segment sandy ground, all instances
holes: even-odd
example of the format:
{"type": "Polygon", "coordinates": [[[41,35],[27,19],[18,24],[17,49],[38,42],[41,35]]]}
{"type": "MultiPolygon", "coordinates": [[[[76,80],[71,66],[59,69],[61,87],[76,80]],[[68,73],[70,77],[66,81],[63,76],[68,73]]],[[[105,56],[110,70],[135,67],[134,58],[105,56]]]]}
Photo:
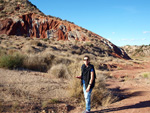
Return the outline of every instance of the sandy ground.
{"type": "MultiPolygon", "coordinates": [[[[142,77],[140,75],[141,73],[146,72],[150,72],[150,67],[149,62],[147,62],[139,68],[134,68],[130,69],[130,68],[122,70],[117,70],[112,72],[111,75],[116,77],[118,79],[108,79],[107,82],[108,88],[112,89],[112,90],[117,92],[118,95],[122,95],[121,96],[122,99],[108,106],[102,107],[100,107],[96,109],[92,109],[91,113],[150,113],[150,78],[142,77]]],[[[83,113],[81,112],[85,109],[81,108],[77,108],[70,112],[71,113],[83,113]]]]}
{"type": "MultiPolygon", "coordinates": [[[[150,113],[150,76],[149,78],[143,77],[140,76],[141,73],[146,72],[150,72],[150,66],[149,64],[150,62],[147,62],[147,63],[140,67],[143,67],[141,68],[136,68],[120,70],[113,71],[112,70],[111,75],[117,77],[112,79],[107,79],[107,87],[112,90],[116,92],[121,98],[122,99],[110,105],[104,107],[100,107],[96,109],[92,108],[92,112],[90,113],[150,113]]],[[[26,75],[26,80],[31,78],[28,77],[31,76],[32,76],[33,79],[29,80],[32,84],[32,80],[36,79],[34,78],[36,77],[37,84],[40,81],[44,81],[45,83],[49,82],[47,85],[52,82],[54,85],[55,87],[58,83],[58,80],[55,80],[57,81],[51,79],[50,81],[46,78],[44,73],[34,72],[27,73],[25,70],[25,72],[10,70],[0,69],[0,74],[2,78],[0,78],[2,84],[3,82],[3,80],[6,79],[5,75],[9,75],[10,73],[18,76],[16,76],[17,78],[22,75],[26,75]],[[41,77],[42,76],[44,77],[42,80],[41,77]]],[[[80,107],[79,107],[75,107],[68,113],[83,113],[81,112],[85,109],[80,107]]],[[[39,86],[39,88],[37,90],[38,91],[42,89],[45,85],[43,86],[39,86]]],[[[60,80],[59,82],[64,84],[65,82],[60,80]]],[[[60,94],[60,90],[58,93],[58,90],[56,94],[60,94]]],[[[51,84],[48,88],[52,88],[51,84]]],[[[56,87],[54,91],[58,89],[56,87]]],[[[19,82],[21,80],[18,80],[18,84],[19,82]]],[[[35,92],[32,93],[36,93],[36,91],[35,92]]],[[[43,92],[42,96],[44,94],[43,92]]]]}
{"type": "MultiPolygon", "coordinates": [[[[144,79],[129,80],[122,82],[118,80],[114,79],[116,80],[109,80],[107,83],[109,88],[114,89],[118,91],[118,93],[121,93],[124,98],[120,101],[114,103],[108,106],[104,107],[100,107],[96,109],[92,109],[92,112],[90,113],[150,113],[150,80],[144,79]]],[[[80,113],[85,109],[81,108],[78,108],[74,110],[69,113],[80,113]]]]}
{"type": "Polygon", "coordinates": [[[145,79],[142,80],[138,79],[136,80],[128,80],[124,82],[122,82],[114,80],[108,81],[109,87],[111,88],[118,89],[123,96],[124,94],[124,99],[113,104],[105,108],[100,108],[102,109],[97,111],[101,113],[101,112],[118,113],[149,113],[150,111],[150,81],[145,79]]]}

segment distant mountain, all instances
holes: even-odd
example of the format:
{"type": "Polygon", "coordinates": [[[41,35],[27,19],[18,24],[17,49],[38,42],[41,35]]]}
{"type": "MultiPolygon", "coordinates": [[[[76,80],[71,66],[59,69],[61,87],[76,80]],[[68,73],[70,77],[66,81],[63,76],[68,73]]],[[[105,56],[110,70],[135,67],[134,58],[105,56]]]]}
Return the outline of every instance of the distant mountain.
{"type": "Polygon", "coordinates": [[[76,25],[73,23],[66,20],[62,20],[59,18],[54,17],[50,16],[47,16],[40,11],[37,7],[27,0],[1,0],[0,3],[0,12],[1,10],[0,17],[0,34],[14,35],[18,36],[22,36],[34,38],[46,38],[56,40],[62,40],[66,41],[67,40],[72,41],[72,40],[89,42],[93,45],[97,45],[98,48],[100,53],[119,58],[130,59],[130,58],[123,49],[120,48],[115,45],[106,39],[86,29],[76,25]]]}
{"type": "Polygon", "coordinates": [[[150,56],[150,45],[146,45],[138,46],[134,45],[136,46],[131,46],[127,45],[127,46],[122,47],[127,53],[129,56],[134,57],[141,57],[139,56],[144,57],[150,56]]]}

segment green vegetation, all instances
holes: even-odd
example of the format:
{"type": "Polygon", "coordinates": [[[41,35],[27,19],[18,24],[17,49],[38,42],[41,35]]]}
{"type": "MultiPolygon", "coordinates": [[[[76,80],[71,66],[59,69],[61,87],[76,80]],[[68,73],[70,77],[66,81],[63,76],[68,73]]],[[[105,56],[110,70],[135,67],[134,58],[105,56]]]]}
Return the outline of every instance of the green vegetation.
{"type": "Polygon", "coordinates": [[[16,55],[2,55],[0,58],[0,67],[9,68],[7,69],[12,69],[22,67],[23,63],[24,56],[23,58],[23,56],[19,54],[14,54],[16,55]]]}
{"type": "Polygon", "coordinates": [[[142,72],[142,77],[146,78],[150,78],[150,72],[144,72],[143,74],[142,72]]]}

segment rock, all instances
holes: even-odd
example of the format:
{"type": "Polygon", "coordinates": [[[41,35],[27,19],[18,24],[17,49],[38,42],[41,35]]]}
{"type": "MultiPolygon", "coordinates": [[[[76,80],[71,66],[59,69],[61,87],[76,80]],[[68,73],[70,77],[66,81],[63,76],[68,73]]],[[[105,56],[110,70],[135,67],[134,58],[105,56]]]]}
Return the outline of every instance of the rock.
{"type": "Polygon", "coordinates": [[[130,45],[122,47],[126,52],[129,56],[136,56],[137,57],[142,56],[142,57],[146,56],[150,56],[150,45],[134,46],[128,46],[130,45]]]}
{"type": "MultiPolygon", "coordinates": [[[[10,16],[6,16],[5,18],[1,18],[0,21],[0,34],[14,35],[21,36],[29,37],[34,38],[43,38],[41,39],[48,38],[52,38],[59,41],[60,40],[66,40],[73,41],[71,40],[83,41],[91,43],[95,43],[91,40],[95,40],[98,42],[100,41],[105,47],[103,48],[107,48],[111,50],[110,52],[106,53],[107,54],[118,58],[129,59],[131,59],[130,58],[123,49],[122,49],[111,43],[111,42],[104,38],[88,30],[78,26],[70,22],[62,20],[61,19],[50,16],[46,16],[41,14],[42,13],[32,13],[28,12],[30,13],[24,13],[19,16],[14,14],[13,14],[10,16]]],[[[20,6],[21,3],[19,3],[15,6],[16,8],[16,12],[22,10],[20,6]]],[[[11,3],[15,2],[15,0],[14,1],[12,0],[11,3]]],[[[105,54],[105,49],[104,52],[105,54]]]]}

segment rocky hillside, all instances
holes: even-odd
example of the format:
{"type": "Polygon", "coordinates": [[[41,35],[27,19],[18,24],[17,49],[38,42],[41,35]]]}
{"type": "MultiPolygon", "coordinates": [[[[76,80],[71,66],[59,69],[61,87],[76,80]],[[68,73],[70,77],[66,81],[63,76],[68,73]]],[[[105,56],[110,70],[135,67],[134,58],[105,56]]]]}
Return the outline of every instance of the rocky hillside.
{"type": "Polygon", "coordinates": [[[31,3],[27,0],[1,0],[0,3],[0,12],[1,10],[0,17],[0,34],[12,35],[28,37],[35,38],[50,39],[54,40],[77,41],[87,42],[97,47],[96,50],[100,53],[105,53],[110,56],[118,57],[119,58],[130,59],[130,58],[123,49],[120,48],[115,45],[106,39],[88,30],[74,24],[74,23],[64,20],[62,20],[59,18],[44,15],[43,13],[36,8],[36,6],[31,3]],[[100,47],[104,46],[103,47],[103,48],[100,47]]]}
{"type": "Polygon", "coordinates": [[[122,47],[127,53],[128,55],[132,57],[132,56],[135,57],[133,56],[137,57],[141,57],[139,56],[145,57],[150,56],[150,45],[134,46],[128,46],[130,45],[122,47]]]}
{"type": "Polygon", "coordinates": [[[6,18],[16,16],[23,15],[21,14],[32,12],[37,14],[44,15],[41,11],[37,9],[37,7],[27,0],[0,0],[0,18],[6,18]]]}

